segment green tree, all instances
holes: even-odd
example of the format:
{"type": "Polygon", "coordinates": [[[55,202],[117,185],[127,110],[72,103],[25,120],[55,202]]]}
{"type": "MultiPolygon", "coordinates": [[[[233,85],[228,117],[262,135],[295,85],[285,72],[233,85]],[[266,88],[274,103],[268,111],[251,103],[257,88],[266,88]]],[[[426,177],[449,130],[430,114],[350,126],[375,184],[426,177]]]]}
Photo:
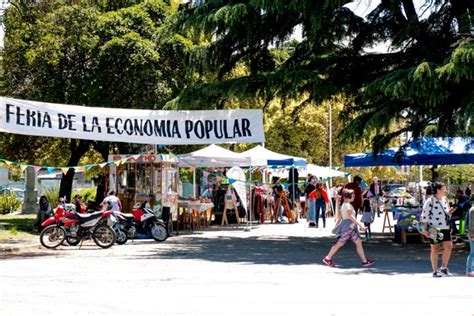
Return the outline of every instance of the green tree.
{"type": "MultiPolygon", "coordinates": [[[[166,30],[166,20],[179,9],[175,1],[156,0],[138,1],[99,1],[92,5],[90,1],[37,1],[29,0],[19,2],[5,12],[4,21],[6,28],[3,65],[5,70],[4,90],[6,95],[19,98],[49,102],[92,106],[159,109],[186,85],[186,75],[177,76],[178,80],[169,79],[171,68],[179,72],[183,67],[184,52],[191,42],[183,37],[166,30]]],[[[110,144],[79,140],[53,140],[62,149],[58,155],[62,158],[62,165],[75,166],[92,147],[105,158],[112,149],[132,147],[126,144],[116,144],[111,149],[110,144]]],[[[45,139],[1,134],[0,137],[10,140],[9,145],[32,144],[22,149],[15,158],[33,163],[35,150],[52,141],[45,139]]],[[[70,170],[61,180],[60,195],[70,196],[74,169],[70,170]]],[[[8,154],[7,147],[3,146],[3,153],[8,154]]]]}
{"type": "Polygon", "coordinates": [[[404,132],[410,131],[414,137],[425,135],[426,126],[435,125],[436,136],[474,136],[474,81],[473,7],[470,1],[420,1],[423,6],[418,10],[412,0],[383,1],[363,18],[358,16],[346,6],[350,1],[318,0],[269,1],[261,0],[241,0],[237,1],[207,0],[182,12],[176,26],[179,30],[188,31],[198,38],[212,38],[213,40],[195,49],[191,57],[193,69],[218,73],[213,81],[186,89],[167,106],[178,108],[192,108],[199,104],[208,104],[212,107],[222,107],[226,100],[238,99],[244,101],[253,100],[258,104],[267,104],[272,100],[293,100],[302,104],[320,104],[338,94],[355,101],[344,108],[347,124],[340,135],[347,141],[368,137],[376,153],[404,132]],[[291,44],[292,49],[278,55],[272,54],[272,47],[285,47],[297,27],[301,27],[303,38],[301,42],[291,44]],[[367,48],[386,42],[392,50],[382,53],[366,53],[367,48]],[[248,73],[240,76],[225,77],[243,62],[248,68],[248,73]]]}

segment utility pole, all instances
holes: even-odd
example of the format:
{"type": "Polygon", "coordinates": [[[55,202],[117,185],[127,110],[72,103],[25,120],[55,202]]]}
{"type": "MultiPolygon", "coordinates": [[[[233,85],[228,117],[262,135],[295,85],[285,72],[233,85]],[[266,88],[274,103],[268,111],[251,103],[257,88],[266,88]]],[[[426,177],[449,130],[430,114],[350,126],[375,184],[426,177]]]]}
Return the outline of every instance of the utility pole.
{"type": "MultiPolygon", "coordinates": [[[[332,170],[332,111],[333,99],[331,96],[331,99],[329,101],[329,166],[332,170]]],[[[329,183],[330,187],[332,187],[332,178],[330,178],[329,183]]]]}

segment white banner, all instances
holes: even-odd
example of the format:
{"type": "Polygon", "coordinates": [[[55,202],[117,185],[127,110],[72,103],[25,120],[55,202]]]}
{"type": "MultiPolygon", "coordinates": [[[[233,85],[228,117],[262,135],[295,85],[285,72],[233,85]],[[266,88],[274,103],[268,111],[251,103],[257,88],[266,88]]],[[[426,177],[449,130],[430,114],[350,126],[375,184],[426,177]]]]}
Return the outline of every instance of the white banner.
{"type": "Polygon", "coordinates": [[[229,182],[234,188],[239,196],[243,206],[246,211],[247,209],[247,194],[246,185],[245,180],[246,182],[246,177],[243,170],[239,167],[233,167],[227,171],[226,174],[227,178],[229,178],[229,182]]]}
{"type": "Polygon", "coordinates": [[[142,110],[77,106],[29,101],[0,97],[0,132],[13,133],[27,135],[82,139],[116,142],[174,145],[188,144],[245,143],[259,143],[265,141],[263,127],[263,113],[261,109],[243,110],[165,111],[161,110],[142,110]]]}

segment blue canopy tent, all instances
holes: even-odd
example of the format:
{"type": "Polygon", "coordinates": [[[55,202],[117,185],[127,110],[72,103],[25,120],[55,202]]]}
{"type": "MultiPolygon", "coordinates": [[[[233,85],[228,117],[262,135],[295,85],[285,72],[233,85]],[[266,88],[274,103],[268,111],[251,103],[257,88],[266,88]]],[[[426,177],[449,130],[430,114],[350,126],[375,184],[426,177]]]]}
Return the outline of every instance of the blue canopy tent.
{"type": "Polygon", "coordinates": [[[383,166],[410,165],[441,165],[464,164],[474,164],[474,138],[468,138],[457,137],[453,138],[419,138],[409,143],[405,149],[398,147],[389,148],[375,157],[372,153],[362,153],[345,155],[344,160],[345,167],[360,167],[383,166]]]}

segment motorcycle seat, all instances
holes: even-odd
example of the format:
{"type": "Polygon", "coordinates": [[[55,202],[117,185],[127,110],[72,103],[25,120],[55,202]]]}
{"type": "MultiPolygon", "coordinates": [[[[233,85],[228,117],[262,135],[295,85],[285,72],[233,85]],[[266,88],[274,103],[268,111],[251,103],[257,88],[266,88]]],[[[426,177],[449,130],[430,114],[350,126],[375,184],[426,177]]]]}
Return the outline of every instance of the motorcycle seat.
{"type": "Polygon", "coordinates": [[[80,221],[81,225],[83,223],[89,222],[87,221],[93,220],[102,216],[102,212],[96,212],[89,214],[85,214],[77,213],[72,217],[70,218],[74,218],[80,221]]]}
{"type": "Polygon", "coordinates": [[[78,216],[84,219],[89,218],[97,217],[97,215],[100,215],[104,212],[100,211],[98,211],[91,213],[87,214],[77,213],[78,216]]]}
{"type": "Polygon", "coordinates": [[[121,215],[125,218],[129,219],[133,219],[135,217],[131,214],[125,213],[121,213],[121,215]]]}

